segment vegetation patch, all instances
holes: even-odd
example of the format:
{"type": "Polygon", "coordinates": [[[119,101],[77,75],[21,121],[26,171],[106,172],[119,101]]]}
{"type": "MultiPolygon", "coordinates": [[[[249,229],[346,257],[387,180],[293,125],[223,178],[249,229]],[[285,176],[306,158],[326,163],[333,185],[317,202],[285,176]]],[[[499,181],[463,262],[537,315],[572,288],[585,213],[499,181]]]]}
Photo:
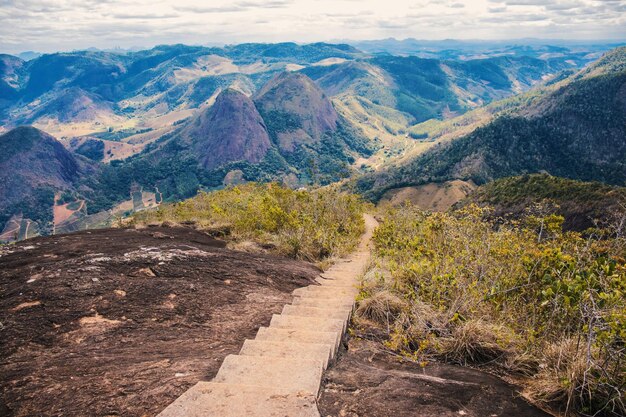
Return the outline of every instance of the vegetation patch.
{"type": "Polygon", "coordinates": [[[101,161],[104,157],[105,146],[103,141],[99,140],[88,139],[76,148],[75,152],[88,158],[95,161],[101,161]]]}
{"type": "Polygon", "coordinates": [[[500,222],[489,219],[489,209],[469,205],[452,213],[429,213],[410,206],[388,209],[382,214],[383,222],[374,235],[375,257],[364,279],[357,315],[378,323],[383,332],[386,347],[424,364],[436,359],[464,365],[483,366],[513,378],[524,386],[526,396],[536,403],[567,414],[617,416],[626,415],[624,392],[626,385],[626,299],[626,241],[624,237],[626,212],[615,224],[583,233],[562,231],[563,217],[553,214],[543,217],[531,213],[517,221],[500,222]]]}
{"type": "Polygon", "coordinates": [[[153,130],[152,128],[130,128],[122,129],[115,131],[111,128],[110,128],[105,131],[91,134],[91,136],[101,139],[105,140],[114,141],[121,141],[126,138],[135,135],[149,132],[153,130]]]}
{"type": "Polygon", "coordinates": [[[195,197],[179,203],[162,205],[158,209],[136,213],[130,220],[131,225],[138,226],[157,223],[191,224],[200,229],[217,230],[227,233],[232,243],[254,242],[273,252],[299,259],[318,261],[348,253],[356,246],[364,230],[363,213],[365,205],[357,196],[340,192],[332,188],[324,188],[311,191],[293,190],[277,184],[265,184],[249,183],[207,193],[203,191],[195,197]]]}
{"type": "Polygon", "coordinates": [[[599,224],[603,225],[611,221],[612,217],[623,211],[626,206],[626,188],[608,185],[597,182],[584,182],[542,174],[530,174],[516,177],[508,177],[491,182],[479,188],[459,205],[462,206],[475,203],[481,206],[489,206],[494,208],[493,216],[498,217],[518,218],[526,213],[528,209],[540,206],[545,210],[561,215],[565,218],[564,229],[581,231],[599,224]]]}

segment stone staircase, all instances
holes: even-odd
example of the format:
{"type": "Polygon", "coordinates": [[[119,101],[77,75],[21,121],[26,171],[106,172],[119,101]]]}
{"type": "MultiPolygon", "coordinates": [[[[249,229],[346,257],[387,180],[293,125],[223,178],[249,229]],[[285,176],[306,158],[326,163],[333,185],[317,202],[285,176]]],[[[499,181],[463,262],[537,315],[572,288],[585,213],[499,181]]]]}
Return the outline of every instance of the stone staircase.
{"type": "Polygon", "coordinates": [[[294,298],[290,305],[285,305],[280,315],[274,315],[268,327],[261,327],[254,339],[245,341],[238,355],[230,355],[226,357],[214,379],[210,382],[199,382],[161,412],[157,417],[319,417],[316,401],[320,387],[323,372],[334,359],[346,330],[357,292],[357,279],[364,269],[369,258],[368,244],[377,222],[371,216],[365,215],[367,229],[356,252],[337,263],[317,279],[318,284],[297,289],[293,292],[294,298]]]}

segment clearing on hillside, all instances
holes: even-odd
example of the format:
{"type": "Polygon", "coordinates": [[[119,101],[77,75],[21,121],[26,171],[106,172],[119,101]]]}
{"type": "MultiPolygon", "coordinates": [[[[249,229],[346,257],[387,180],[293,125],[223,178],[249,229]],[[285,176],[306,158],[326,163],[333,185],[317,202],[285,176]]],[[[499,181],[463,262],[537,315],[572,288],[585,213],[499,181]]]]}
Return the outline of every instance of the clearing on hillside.
{"type": "Polygon", "coordinates": [[[454,180],[441,183],[431,183],[418,186],[405,187],[392,189],[384,193],[381,199],[380,203],[388,203],[394,206],[399,206],[407,202],[423,210],[440,211],[445,211],[458,202],[462,200],[470,194],[476,189],[476,185],[471,181],[454,180]]]}

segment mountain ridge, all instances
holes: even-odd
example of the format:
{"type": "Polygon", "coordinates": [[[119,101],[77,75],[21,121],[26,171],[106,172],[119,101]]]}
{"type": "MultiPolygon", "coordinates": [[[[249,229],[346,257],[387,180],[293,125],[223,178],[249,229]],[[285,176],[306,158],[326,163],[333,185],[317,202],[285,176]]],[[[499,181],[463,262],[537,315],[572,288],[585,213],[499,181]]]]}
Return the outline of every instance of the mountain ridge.
{"type": "Polygon", "coordinates": [[[359,190],[367,190],[369,196],[375,199],[391,188],[457,179],[473,181],[479,185],[497,178],[542,171],[547,171],[552,175],[581,180],[596,180],[619,185],[626,181],[626,142],[626,72],[618,69],[625,56],[625,46],[606,54],[594,67],[596,72],[608,62],[607,72],[597,75],[583,70],[545,91],[538,97],[529,96],[532,100],[519,99],[520,104],[509,107],[489,123],[460,138],[439,144],[429,151],[405,164],[377,174],[367,175],[356,182],[359,190]],[[615,59],[619,65],[612,66],[615,59]]]}
{"type": "MultiPolygon", "coordinates": [[[[323,185],[365,173],[351,183],[373,200],[391,188],[457,180],[482,184],[497,178],[545,170],[558,176],[620,184],[625,181],[623,164],[624,70],[625,48],[618,48],[586,68],[573,74],[550,75],[562,66],[532,57],[500,57],[460,61],[388,56],[365,56],[353,48],[323,44],[299,45],[249,44],[222,48],[164,46],[126,56],[100,52],[49,55],[26,62],[9,59],[2,70],[3,78],[25,94],[16,102],[24,104],[25,96],[39,94],[40,102],[8,113],[14,122],[30,114],[34,127],[47,129],[70,149],[67,160],[76,160],[78,177],[52,187],[44,199],[47,205],[55,191],[68,191],[87,216],[116,209],[132,195],[138,209],[145,207],[138,196],[145,191],[162,197],[146,197],[152,202],[177,200],[236,181],[282,181],[294,187],[312,184],[323,185]],[[482,105],[531,86],[536,86],[528,93],[482,105]],[[59,71],[37,81],[27,77],[54,69],[59,71]],[[468,110],[472,101],[478,108],[459,117],[453,115],[468,110]],[[431,134],[434,126],[445,134],[431,134]],[[430,119],[416,125],[422,116],[430,119]],[[94,160],[88,163],[79,153],[94,160]]],[[[48,207],[41,207],[31,219],[49,219],[48,207]]],[[[2,215],[18,214],[16,205],[2,215]]],[[[39,169],[42,178],[56,174],[39,169]]],[[[31,191],[27,191],[24,200],[33,200],[31,191]]],[[[12,166],[17,173],[27,168],[12,166]]]]}
{"type": "Polygon", "coordinates": [[[79,156],[72,153],[53,137],[35,128],[28,126],[22,126],[0,136],[0,191],[0,223],[4,223],[14,214],[21,214],[26,218],[43,222],[44,229],[49,229],[52,218],[52,209],[55,193],[62,191],[74,191],[82,175],[94,173],[94,169],[79,156]]]}

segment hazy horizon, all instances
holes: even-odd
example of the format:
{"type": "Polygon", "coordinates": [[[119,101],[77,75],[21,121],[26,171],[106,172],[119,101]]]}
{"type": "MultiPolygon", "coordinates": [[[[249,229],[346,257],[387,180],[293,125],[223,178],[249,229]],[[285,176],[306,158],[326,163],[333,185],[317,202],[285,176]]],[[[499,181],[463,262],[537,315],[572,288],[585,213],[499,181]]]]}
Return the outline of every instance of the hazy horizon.
{"type": "Polygon", "coordinates": [[[3,53],[19,53],[25,51],[50,52],[89,49],[148,48],[161,44],[235,44],[249,42],[271,43],[292,41],[298,43],[377,40],[386,38],[427,40],[510,41],[529,39],[582,42],[619,42],[626,39],[626,0],[478,0],[452,1],[426,0],[411,2],[392,0],[383,2],[379,0],[267,0],[213,1],[177,0],[138,1],[122,0],[0,0],[0,44],[3,53]]]}
{"type": "Polygon", "coordinates": [[[564,46],[605,45],[613,44],[618,45],[626,44],[626,38],[620,39],[593,39],[567,40],[556,38],[532,38],[494,39],[470,39],[450,38],[432,39],[400,38],[388,37],[390,38],[366,39],[359,40],[351,39],[335,39],[307,42],[301,42],[297,40],[288,40],[272,42],[233,42],[211,43],[193,43],[171,42],[158,43],[125,47],[115,45],[108,47],[103,47],[89,46],[84,48],[62,49],[45,51],[41,50],[28,49],[12,51],[8,52],[0,49],[0,53],[5,53],[17,55],[30,53],[45,54],[49,53],[81,51],[89,50],[110,51],[114,51],[118,50],[122,52],[146,50],[165,45],[175,45],[180,44],[189,46],[220,47],[245,43],[294,43],[300,45],[304,45],[318,42],[332,44],[345,44],[354,45],[364,43],[389,41],[393,40],[399,42],[411,41],[420,42],[452,42],[465,43],[469,45],[482,43],[494,45],[500,44],[505,45],[529,45],[564,46]]]}

